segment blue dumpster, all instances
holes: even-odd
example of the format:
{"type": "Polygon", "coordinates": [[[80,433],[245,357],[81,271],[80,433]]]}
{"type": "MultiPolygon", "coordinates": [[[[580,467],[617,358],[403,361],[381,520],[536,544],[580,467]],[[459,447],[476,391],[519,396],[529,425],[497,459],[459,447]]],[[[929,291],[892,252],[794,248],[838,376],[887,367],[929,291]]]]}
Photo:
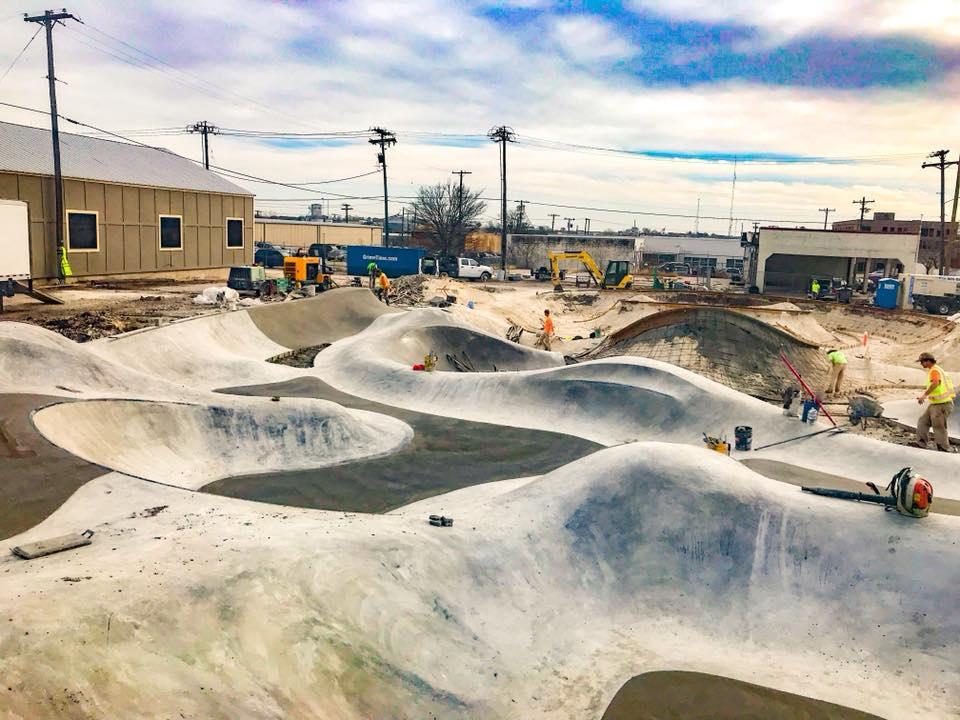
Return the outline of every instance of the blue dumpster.
{"type": "Polygon", "coordinates": [[[426,253],[425,248],[410,248],[366,246],[347,246],[346,254],[347,273],[351,275],[367,276],[367,265],[373,261],[389,278],[395,278],[404,275],[414,275],[420,273],[420,260],[426,253]]]}
{"type": "Polygon", "coordinates": [[[891,278],[883,278],[877,281],[877,287],[874,297],[874,306],[887,309],[894,309],[898,307],[901,284],[899,280],[891,278]]]}

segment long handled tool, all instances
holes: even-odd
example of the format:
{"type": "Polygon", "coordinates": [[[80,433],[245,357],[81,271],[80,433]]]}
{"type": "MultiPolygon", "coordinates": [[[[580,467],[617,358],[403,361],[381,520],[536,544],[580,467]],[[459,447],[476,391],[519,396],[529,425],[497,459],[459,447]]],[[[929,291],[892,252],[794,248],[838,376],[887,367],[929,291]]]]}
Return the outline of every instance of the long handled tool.
{"type": "Polygon", "coordinates": [[[781,351],[780,358],[790,371],[813,400],[819,409],[830,421],[837,428],[837,423],[832,417],[823,405],[814,391],[810,388],[787,358],[785,354],[781,351]]]}
{"type": "Polygon", "coordinates": [[[844,429],[840,427],[833,427],[813,432],[760,446],[754,448],[754,451],[757,451],[784,444],[789,443],[816,436],[828,433],[835,434],[839,434],[844,432],[844,429]]]}
{"type": "Polygon", "coordinates": [[[808,487],[805,486],[801,488],[803,492],[835,498],[866,502],[888,506],[896,506],[896,499],[889,495],[881,495],[830,489],[831,488],[808,487]]]}

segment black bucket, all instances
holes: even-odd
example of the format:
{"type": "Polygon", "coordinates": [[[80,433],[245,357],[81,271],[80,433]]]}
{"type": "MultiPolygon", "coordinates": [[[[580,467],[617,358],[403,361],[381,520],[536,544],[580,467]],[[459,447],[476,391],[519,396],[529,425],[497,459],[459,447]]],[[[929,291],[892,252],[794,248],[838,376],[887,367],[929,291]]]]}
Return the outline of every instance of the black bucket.
{"type": "Polygon", "coordinates": [[[735,449],[738,451],[747,451],[751,450],[752,444],[752,427],[748,426],[736,426],[734,434],[735,436],[735,449]]]}

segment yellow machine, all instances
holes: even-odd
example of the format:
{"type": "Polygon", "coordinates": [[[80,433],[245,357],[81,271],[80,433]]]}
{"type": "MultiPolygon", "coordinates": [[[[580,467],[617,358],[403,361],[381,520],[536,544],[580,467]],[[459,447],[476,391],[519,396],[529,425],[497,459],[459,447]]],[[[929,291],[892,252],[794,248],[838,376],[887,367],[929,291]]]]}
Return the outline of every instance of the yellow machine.
{"type": "Polygon", "coordinates": [[[332,277],[321,268],[321,259],[316,257],[285,257],[284,262],[284,277],[292,283],[315,284],[324,289],[332,285],[332,277]]]}
{"type": "Polygon", "coordinates": [[[556,252],[548,251],[547,255],[551,265],[551,275],[555,290],[561,290],[559,262],[563,260],[579,260],[587,270],[592,280],[601,288],[611,288],[622,289],[632,287],[633,278],[630,272],[630,262],[626,260],[609,260],[605,273],[602,273],[588,251],[570,251],[556,252]]]}

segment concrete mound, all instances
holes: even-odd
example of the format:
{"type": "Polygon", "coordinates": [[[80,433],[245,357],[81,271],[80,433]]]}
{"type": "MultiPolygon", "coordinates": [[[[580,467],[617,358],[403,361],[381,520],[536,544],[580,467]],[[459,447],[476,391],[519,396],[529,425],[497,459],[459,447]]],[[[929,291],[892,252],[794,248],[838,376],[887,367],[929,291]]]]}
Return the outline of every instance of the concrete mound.
{"type": "Polygon", "coordinates": [[[390,357],[404,364],[422,363],[426,353],[433,352],[439,357],[437,369],[444,371],[462,370],[481,372],[530,370],[557,366],[554,356],[468,328],[455,325],[445,324],[416,328],[405,333],[394,346],[390,357]]]}
{"type": "Polygon", "coordinates": [[[207,406],[141,401],[107,400],[55,404],[33,414],[34,425],[49,441],[83,459],[132,476],[194,490],[216,479],[256,472],[322,467],[388,453],[405,445],[413,436],[408,424],[384,415],[358,410],[348,410],[331,402],[286,400],[280,405],[254,400],[207,406]]]}
{"type": "Polygon", "coordinates": [[[163,381],[98,356],[91,351],[92,343],[79,344],[51,331],[29,324],[2,322],[0,326],[0,392],[30,393],[58,395],[108,391],[133,392],[151,387],[155,388],[164,386],[163,381]]]}
{"type": "Polygon", "coordinates": [[[952,518],[932,516],[919,522],[863,505],[811,498],[706,450],[678,453],[676,444],[642,443],[603,450],[534,480],[476,486],[404,507],[390,515],[358,517],[292,510],[269,514],[249,504],[159,487],[130,499],[141,508],[169,504],[169,509],[145,520],[130,517],[121,492],[94,494],[110,541],[92,544],[74,566],[59,555],[40,565],[6,564],[0,574],[0,601],[21,595],[25,608],[4,645],[5,707],[10,717],[35,717],[37,709],[69,702],[78,715],[111,716],[413,718],[598,718],[627,678],[663,668],[719,674],[893,718],[950,718],[960,702],[960,607],[949,601],[960,581],[960,525],[952,518]],[[137,584],[117,594],[114,575],[125,563],[145,568],[137,584]],[[456,517],[452,528],[432,528],[425,522],[428,512],[456,517]],[[145,541],[138,523],[152,536],[176,535],[177,554],[162,542],[145,541]],[[213,542],[218,554],[204,561],[199,551],[213,542]],[[80,575],[64,594],[62,577],[80,575]],[[935,547],[938,562],[923,561],[935,547]]]}
{"type": "Polygon", "coordinates": [[[294,302],[268,304],[250,309],[249,317],[260,331],[274,342],[289,349],[330,343],[361,331],[382,315],[403,312],[397,309],[384,305],[366,288],[355,288],[349,287],[330,290],[315,297],[294,302]]]}
{"type": "Polygon", "coordinates": [[[751,395],[771,399],[778,398],[783,388],[797,383],[778,357],[783,351],[811,385],[818,388],[825,380],[829,367],[818,345],[744,313],[717,307],[672,308],[641,319],[611,335],[587,356],[593,358],[633,355],[669,362],[751,395]]]}

